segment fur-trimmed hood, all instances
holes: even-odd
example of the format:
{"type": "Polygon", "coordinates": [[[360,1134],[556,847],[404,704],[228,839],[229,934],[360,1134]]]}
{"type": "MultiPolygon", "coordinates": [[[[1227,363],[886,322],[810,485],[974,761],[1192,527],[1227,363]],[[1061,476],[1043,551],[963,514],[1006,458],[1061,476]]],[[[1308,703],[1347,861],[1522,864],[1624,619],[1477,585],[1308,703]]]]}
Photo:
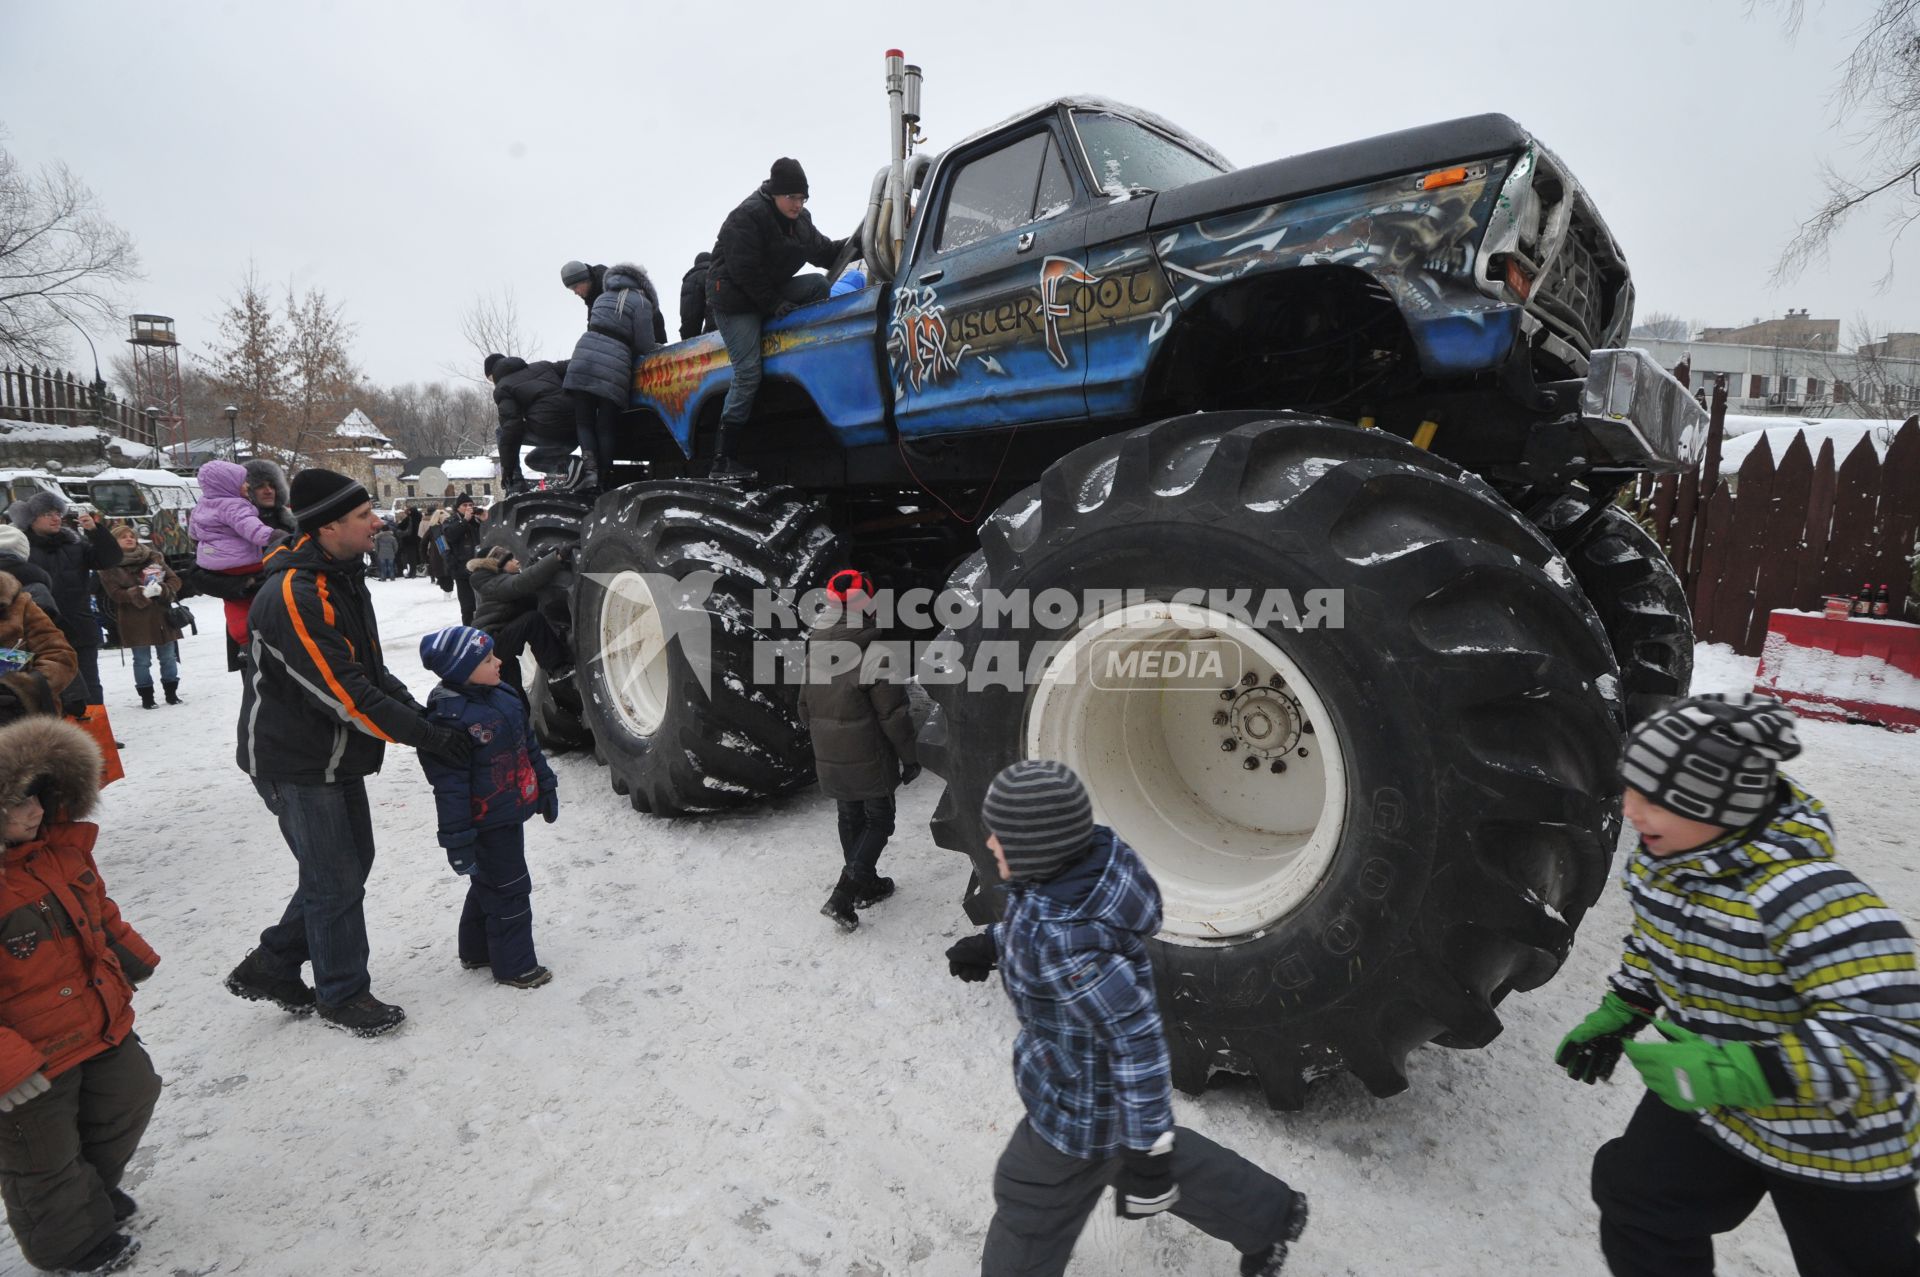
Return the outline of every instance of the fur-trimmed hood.
{"type": "Polygon", "coordinates": [[[658,294],[645,267],[632,263],[618,263],[608,268],[604,285],[607,292],[623,287],[634,287],[642,291],[657,311],[659,304],[658,294]]]}
{"type": "Polygon", "coordinates": [[[102,761],[97,747],[83,730],[60,719],[35,715],[0,727],[0,811],[18,805],[36,788],[50,820],[56,817],[68,820],[84,819],[92,812],[98,795],[102,761]]]}
{"type": "Polygon", "coordinates": [[[276,494],[275,505],[282,507],[288,506],[290,499],[289,484],[283,469],[272,459],[257,457],[247,461],[244,465],[246,494],[250,497],[253,490],[261,484],[272,484],[276,494]]]}

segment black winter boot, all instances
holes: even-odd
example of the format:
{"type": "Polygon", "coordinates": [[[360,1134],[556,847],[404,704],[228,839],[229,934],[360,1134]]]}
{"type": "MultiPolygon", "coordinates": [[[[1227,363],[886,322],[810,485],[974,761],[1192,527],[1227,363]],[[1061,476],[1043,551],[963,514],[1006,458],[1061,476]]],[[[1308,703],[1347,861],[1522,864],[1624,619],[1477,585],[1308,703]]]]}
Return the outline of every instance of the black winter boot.
{"type": "Polygon", "coordinates": [[[363,1038],[377,1037],[397,1029],[405,1021],[405,1011],[398,1006],[382,1002],[368,991],[338,1006],[319,1005],[318,1009],[321,1020],[330,1026],[363,1038]]]}
{"type": "Polygon", "coordinates": [[[142,708],[150,710],[156,707],[156,703],[154,689],[150,686],[136,688],[141,701],[142,708]]]}
{"type": "Polygon", "coordinates": [[[162,686],[166,703],[170,705],[177,705],[183,703],[178,693],[178,680],[168,681],[163,680],[162,686]]]}
{"type": "Polygon", "coordinates": [[[855,909],[856,887],[853,881],[843,872],[829,899],[820,910],[822,915],[833,920],[842,931],[850,933],[858,929],[860,922],[855,909]]]}
{"type": "Polygon", "coordinates": [[[1308,1223],[1309,1206],[1306,1194],[1295,1191],[1291,1208],[1283,1230],[1282,1239],[1261,1252],[1241,1255],[1240,1272],[1243,1277],[1279,1277],[1288,1256],[1290,1245],[1301,1237],[1308,1223]]]}
{"type": "Polygon", "coordinates": [[[130,1264],[140,1249],[140,1241],[118,1232],[109,1235],[85,1254],[61,1271],[73,1273],[109,1273],[118,1271],[130,1264]]]}
{"type": "Polygon", "coordinates": [[[855,889],[854,907],[863,909],[888,899],[895,893],[895,885],[891,877],[875,876],[855,889]]]}
{"type": "Polygon", "coordinates": [[[747,484],[758,479],[758,471],[731,458],[738,427],[727,423],[721,423],[716,437],[715,455],[708,472],[708,478],[724,482],[747,484]]]}
{"type": "Polygon", "coordinates": [[[229,992],[244,999],[269,1001],[292,1014],[302,1016],[311,1013],[316,1004],[316,997],[312,989],[296,976],[291,979],[270,974],[259,961],[257,949],[250,952],[226,979],[225,986],[229,992]]]}

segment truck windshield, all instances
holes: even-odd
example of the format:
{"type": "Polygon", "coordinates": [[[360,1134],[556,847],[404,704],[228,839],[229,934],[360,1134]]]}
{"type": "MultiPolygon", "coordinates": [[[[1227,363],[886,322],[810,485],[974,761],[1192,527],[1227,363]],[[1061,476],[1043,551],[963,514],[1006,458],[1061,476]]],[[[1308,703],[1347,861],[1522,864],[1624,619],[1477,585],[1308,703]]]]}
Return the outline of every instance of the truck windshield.
{"type": "Polygon", "coordinates": [[[125,481],[97,481],[92,485],[91,500],[101,514],[110,517],[146,516],[152,512],[138,485],[125,481]]]}
{"type": "Polygon", "coordinates": [[[1218,175],[1224,170],[1168,137],[1131,120],[1107,113],[1075,110],[1071,115],[1093,173],[1106,194],[1121,194],[1130,191],[1164,191],[1218,175]]]}

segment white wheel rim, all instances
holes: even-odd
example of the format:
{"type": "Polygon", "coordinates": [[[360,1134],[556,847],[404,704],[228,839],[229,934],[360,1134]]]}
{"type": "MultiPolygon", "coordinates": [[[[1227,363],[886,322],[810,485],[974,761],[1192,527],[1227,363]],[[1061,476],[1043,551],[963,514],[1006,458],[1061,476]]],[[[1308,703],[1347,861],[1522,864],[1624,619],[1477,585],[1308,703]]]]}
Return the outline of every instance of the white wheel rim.
{"type": "Polygon", "coordinates": [[[670,682],[665,630],[659,604],[642,574],[623,570],[602,578],[605,595],[599,614],[600,654],[608,702],[623,728],[638,737],[650,737],[660,729],[666,714],[670,682]]]}
{"type": "Polygon", "coordinates": [[[1323,877],[1340,842],[1346,802],[1344,755],[1326,707],[1295,662],[1262,633],[1239,619],[1202,607],[1149,601],[1107,614],[1079,629],[1048,660],[1028,709],[1026,754],[1066,762],[1084,779],[1100,822],[1111,826],[1142,856],[1161,889],[1164,907],[1163,939],[1194,944],[1217,943],[1255,934],[1301,905],[1323,877]],[[1144,673],[1115,678],[1114,655],[1176,650],[1216,650],[1233,669],[1211,681],[1144,673]]]}

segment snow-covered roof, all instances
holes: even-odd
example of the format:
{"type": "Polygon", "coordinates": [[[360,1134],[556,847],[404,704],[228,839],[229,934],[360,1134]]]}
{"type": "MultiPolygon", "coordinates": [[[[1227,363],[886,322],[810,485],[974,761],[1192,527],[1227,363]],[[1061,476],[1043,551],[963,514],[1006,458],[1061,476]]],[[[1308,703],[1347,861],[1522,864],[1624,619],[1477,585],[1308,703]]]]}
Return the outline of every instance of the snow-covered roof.
{"type": "Polygon", "coordinates": [[[388,438],[362,410],[356,408],[349,412],[336,428],[334,432],[337,437],[376,441],[383,444],[391,443],[388,438]]]}
{"type": "Polygon", "coordinates": [[[441,464],[440,468],[448,480],[457,480],[492,479],[496,476],[496,464],[493,458],[488,456],[450,458],[441,464]]]}
{"type": "Polygon", "coordinates": [[[127,481],[162,486],[196,487],[196,480],[160,469],[109,467],[90,476],[92,481],[127,481]]]}
{"type": "Polygon", "coordinates": [[[0,432],[14,438],[30,438],[52,443],[93,443],[100,439],[103,431],[91,426],[59,425],[0,419],[0,432]]]}
{"type": "Polygon", "coordinates": [[[1764,440],[1777,464],[1797,436],[1804,433],[1808,449],[1817,460],[1824,442],[1832,441],[1835,465],[1842,464],[1864,438],[1883,459],[1902,423],[1890,420],[1833,418],[1809,419],[1751,416],[1726,416],[1727,434],[1722,446],[1720,474],[1734,476],[1750,453],[1764,440]]]}
{"type": "Polygon", "coordinates": [[[375,451],[368,455],[372,461],[397,461],[404,462],[407,458],[406,454],[398,450],[388,448],[375,451]]]}

